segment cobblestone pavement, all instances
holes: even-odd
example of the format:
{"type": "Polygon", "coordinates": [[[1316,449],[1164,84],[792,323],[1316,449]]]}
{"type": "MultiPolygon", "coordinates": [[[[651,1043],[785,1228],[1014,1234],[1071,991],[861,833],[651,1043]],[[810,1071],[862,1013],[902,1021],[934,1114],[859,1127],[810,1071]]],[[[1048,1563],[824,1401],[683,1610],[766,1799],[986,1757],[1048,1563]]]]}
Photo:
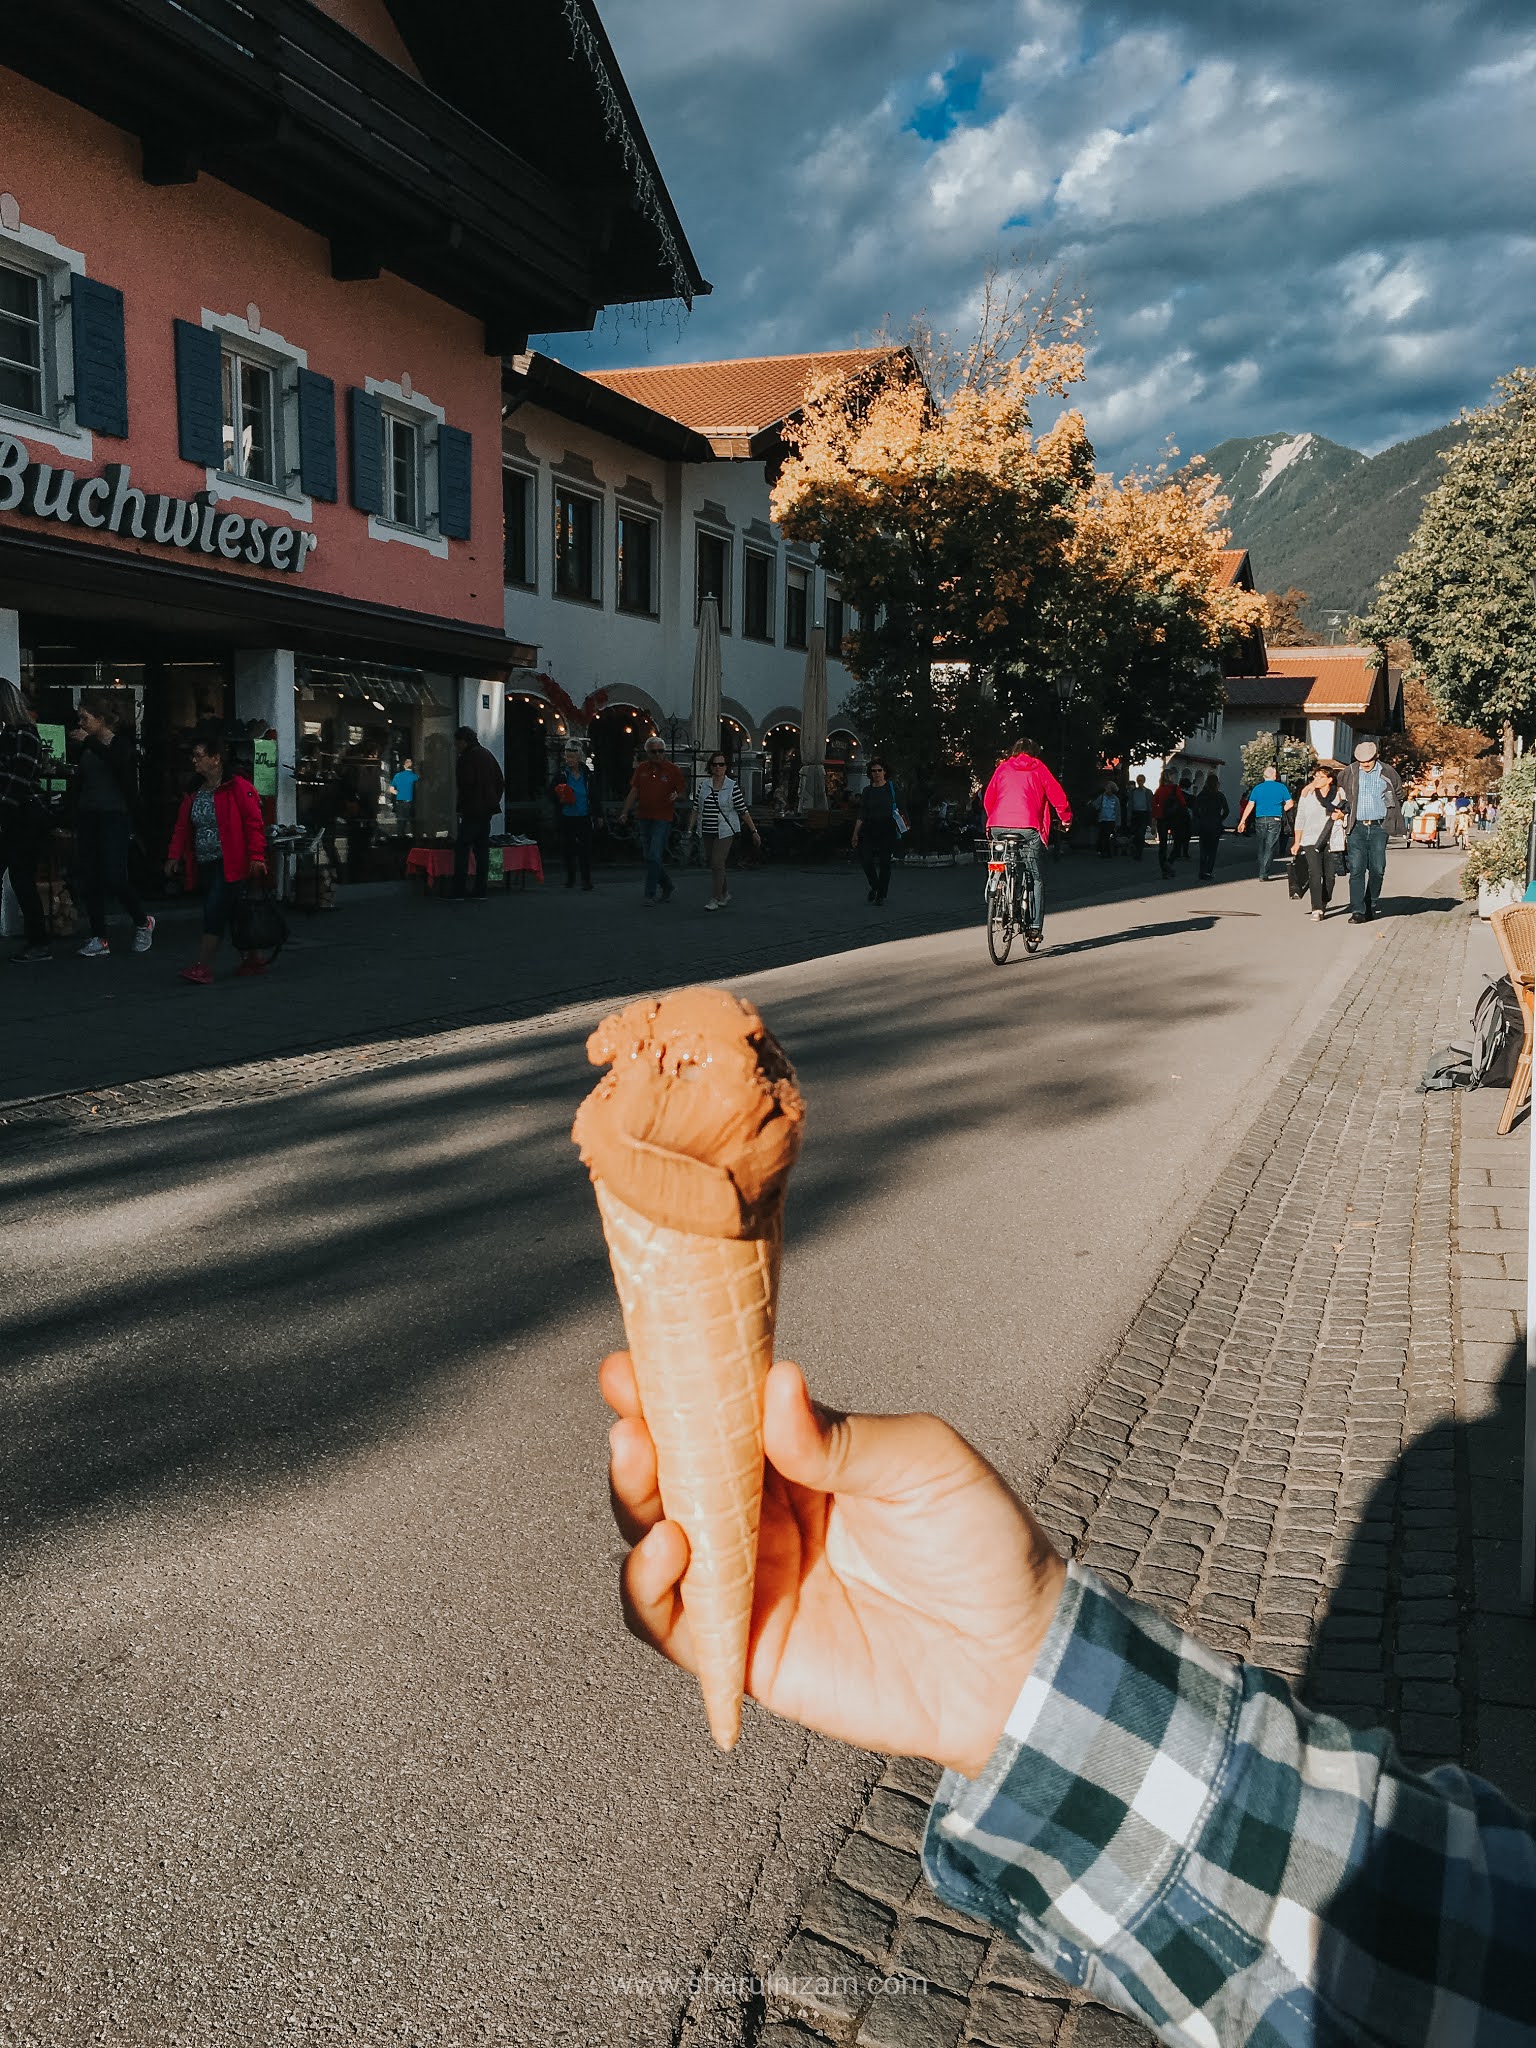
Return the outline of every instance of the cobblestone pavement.
{"type": "MultiPolygon", "coordinates": [[[[1049,1470],[1035,1505],[1049,1529],[1110,1582],[1134,1592],[1218,1648],[1288,1674],[1313,1704],[1357,1721],[1386,1722],[1418,1763],[1461,1757],[1530,1797],[1536,1693],[1536,1627],[1513,1619],[1511,1408],[1517,1284],[1522,1278],[1525,1139],[1492,1139],[1502,1090],[1468,1098],[1475,1124],[1459,1193],[1460,1249],[1451,1235],[1463,1098],[1415,1091],[1432,1051],[1460,1033],[1469,917],[1462,911],[1405,917],[1382,941],[1313,1031],[1194,1213],[1177,1250],[1049,1470]]],[[[892,1762],[767,1978],[798,1987],[765,2002],[757,2048],[856,2042],[863,2048],[1104,2048],[1148,2038],[1137,2024],[1065,1989],[1008,1940],[941,1907],[921,1879],[918,1852],[935,1774],[926,1764],[892,1762]]]]}

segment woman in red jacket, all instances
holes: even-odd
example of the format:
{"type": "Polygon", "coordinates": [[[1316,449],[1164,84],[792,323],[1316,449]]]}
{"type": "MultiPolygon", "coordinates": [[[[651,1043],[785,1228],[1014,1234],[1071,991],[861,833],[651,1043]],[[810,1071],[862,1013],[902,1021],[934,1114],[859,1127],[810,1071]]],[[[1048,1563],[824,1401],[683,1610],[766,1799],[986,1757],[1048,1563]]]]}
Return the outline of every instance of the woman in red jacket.
{"type": "MultiPolygon", "coordinates": [[[[182,799],[165,869],[169,875],[184,868],[189,887],[201,880],[204,892],[203,935],[199,960],[180,971],[181,979],[204,986],[212,981],[212,963],[227,925],[249,879],[266,877],[266,840],[259,799],[252,782],[227,770],[225,741],[219,736],[195,740],[191,760],[200,785],[182,799]]],[[[265,963],[254,953],[245,953],[236,974],[250,976],[265,972],[265,963]]]]}

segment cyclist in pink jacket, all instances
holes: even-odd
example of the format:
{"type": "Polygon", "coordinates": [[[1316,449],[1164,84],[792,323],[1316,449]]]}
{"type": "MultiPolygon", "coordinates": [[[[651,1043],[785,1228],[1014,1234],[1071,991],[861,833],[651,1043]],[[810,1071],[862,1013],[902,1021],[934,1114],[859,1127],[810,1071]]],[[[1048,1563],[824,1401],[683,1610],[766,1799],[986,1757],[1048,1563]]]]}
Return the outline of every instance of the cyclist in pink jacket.
{"type": "Polygon", "coordinates": [[[1044,847],[1049,844],[1052,812],[1059,818],[1063,832],[1070,829],[1072,816],[1068,797],[1043,760],[1025,750],[1002,760],[994,770],[983,797],[988,833],[1007,832],[1018,834],[1023,861],[1030,880],[1034,924],[1026,929],[1026,942],[1037,944],[1042,934],[1044,917],[1044,847]]]}

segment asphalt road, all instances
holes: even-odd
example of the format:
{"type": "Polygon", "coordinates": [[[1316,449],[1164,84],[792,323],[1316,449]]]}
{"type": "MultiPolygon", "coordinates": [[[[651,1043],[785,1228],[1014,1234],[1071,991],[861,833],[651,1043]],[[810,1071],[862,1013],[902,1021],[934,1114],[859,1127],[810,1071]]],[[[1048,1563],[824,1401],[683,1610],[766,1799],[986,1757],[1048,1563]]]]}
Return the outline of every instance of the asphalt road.
{"type": "MultiPolygon", "coordinates": [[[[90,1128],[16,1149],[0,1197],[6,1251],[0,1425],[6,1623],[0,1667],[0,2047],[226,2048],[306,2042],[608,2044],[739,2041],[744,2001],[729,1982],[775,1954],[801,1889],[822,1870],[876,1765],[749,1711],[739,1751],[716,1756],[689,1683],[632,1645],[618,1626],[594,1362],[620,1335],[592,1200],[567,1139],[592,1009],[451,1033],[416,1057],[229,1108],[90,1128]]],[[[833,1402],[942,1410],[1023,1487],[1040,1471],[1282,1057],[1383,928],[1310,924],[1273,882],[1162,890],[1150,865],[1147,894],[1053,916],[1051,953],[994,970],[974,924],[774,968],[743,980],[798,1063],[811,1119],[789,1213],[781,1340],[833,1402]]],[[[1449,896],[1452,860],[1393,855],[1391,886],[1449,896]]]]}

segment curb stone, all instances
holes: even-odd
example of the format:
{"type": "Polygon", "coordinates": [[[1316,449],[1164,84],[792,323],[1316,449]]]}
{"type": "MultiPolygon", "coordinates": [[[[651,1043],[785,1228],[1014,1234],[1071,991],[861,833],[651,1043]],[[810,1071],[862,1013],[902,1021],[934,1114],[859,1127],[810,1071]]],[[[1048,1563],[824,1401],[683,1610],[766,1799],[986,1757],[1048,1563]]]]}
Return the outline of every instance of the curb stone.
{"type": "MultiPolygon", "coordinates": [[[[1320,1710],[1393,1728],[1411,1764],[1438,1761],[1461,1749],[1457,1586],[1464,1584],[1457,1484],[1443,1426],[1454,1419],[1451,1203],[1460,1098],[1415,1091],[1434,1048],[1454,1036],[1469,917],[1456,910],[1407,917],[1380,940],[1303,1046],[1193,1212],[1176,1249],[1046,1473],[1034,1509],[1059,1545],[1221,1651],[1281,1671],[1320,1710]]],[[[773,1971],[778,1976],[811,1925],[854,1918],[841,1893],[879,1902],[857,1954],[865,1968],[931,1967],[928,1996],[873,1996],[836,2012],[790,2014],[770,1997],[758,2048],[975,2044],[975,2048],[1130,2048],[1151,2038],[1141,2024],[1058,1982],[1002,1934],[944,1909],[925,1885],[913,1852],[939,1773],[923,1761],[893,1759],[773,1971]]]]}

